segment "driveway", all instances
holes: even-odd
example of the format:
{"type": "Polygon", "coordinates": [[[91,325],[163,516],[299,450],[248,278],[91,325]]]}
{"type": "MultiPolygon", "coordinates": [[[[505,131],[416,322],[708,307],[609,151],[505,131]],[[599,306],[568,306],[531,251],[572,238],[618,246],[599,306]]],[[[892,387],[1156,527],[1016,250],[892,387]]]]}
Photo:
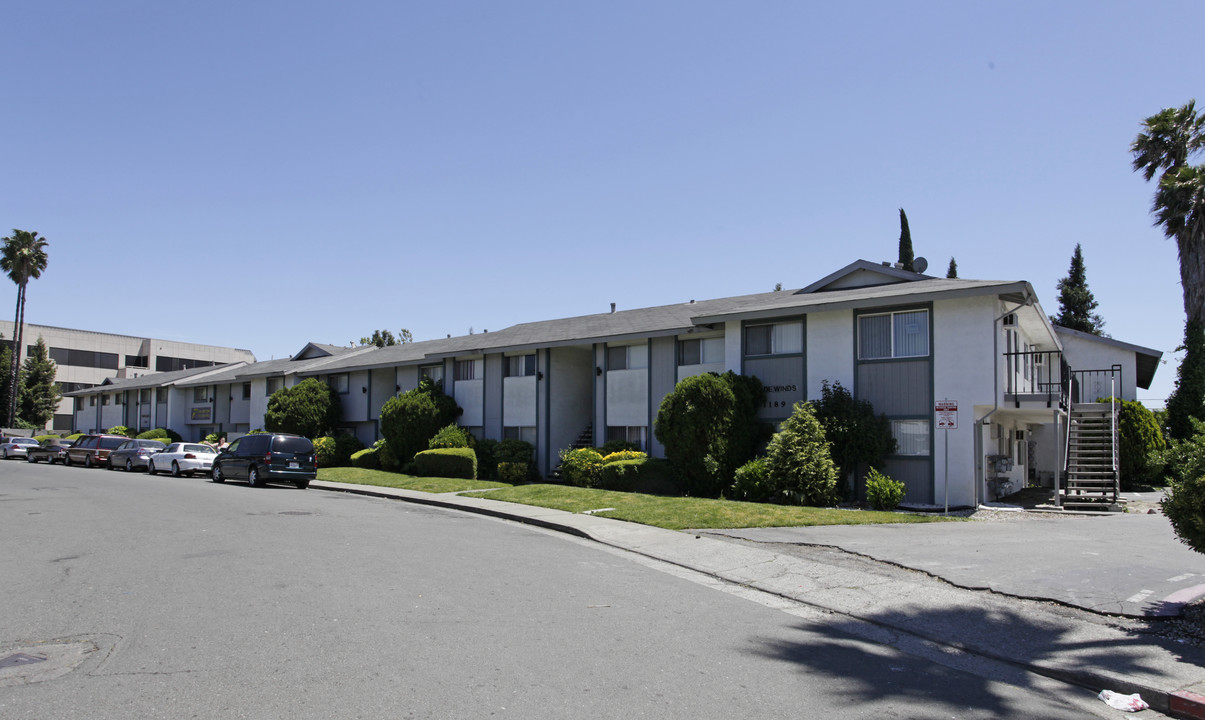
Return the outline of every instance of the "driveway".
{"type": "Polygon", "coordinates": [[[1102,613],[1152,617],[1178,615],[1184,605],[1205,595],[1205,557],[1179,542],[1164,515],[1121,513],[1087,516],[1030,512],[1016,513],[978,513],[994,516],[996,520],[950,523],[782,528],[698,531],[763,543],[831,546],[934,575],[960,587],[992,590],[1013,596],[1054,601],[1102,613]]]}

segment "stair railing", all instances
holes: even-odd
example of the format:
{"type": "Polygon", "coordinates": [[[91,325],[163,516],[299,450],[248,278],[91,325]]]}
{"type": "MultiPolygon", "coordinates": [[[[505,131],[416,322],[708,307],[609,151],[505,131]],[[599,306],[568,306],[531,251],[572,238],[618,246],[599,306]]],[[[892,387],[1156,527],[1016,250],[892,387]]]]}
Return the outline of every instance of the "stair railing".
{"type": "Polygon", "coordinates": [[[1119,475],[1116,402],[1116,379],[1114,375],[1110,380],[1110,430],[1112,471],[1114,480],[1113,497],[1115,503],[1119,493],[1119,475]]]}

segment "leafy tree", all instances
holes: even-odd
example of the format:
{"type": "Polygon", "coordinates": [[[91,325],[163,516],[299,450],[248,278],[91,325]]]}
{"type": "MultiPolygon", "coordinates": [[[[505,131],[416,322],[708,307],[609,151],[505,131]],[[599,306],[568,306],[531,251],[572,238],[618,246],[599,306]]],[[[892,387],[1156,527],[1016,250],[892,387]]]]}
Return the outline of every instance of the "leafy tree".
{"type": "Polygon", "coordinates": [[[385,402],[380,412],[380,425],[387,447],[399,463],[406,463],[412,460],[415,454],[428,448],[429,441],[443,428],[452,423],[463,412],[453,399],[443,392],[442,385],[424,377],[417,388],[394,396],[385,402]]]}
{"type": "Polygon", "coordinates": [[[696,496],[716,496],[731,477],[726,467],[729,456],[729,437],[733,424],[737,399],[730,385],[713,372],[686,377],[662,400],[654,427],[655,437],[665,448],[665,454],[683,491],[696,496]]]}
{"type": "Polygon", "coordinates": [[[55,381],[56,363],[48,357],[48,347],[40,335],[29,356],[25,359],[23,369],[24,378],[20,388],[18,417],[37,427],[45,427],[52,419],[62,397],[60,387],[55,381]]]}
{"type": "Polygon", "coordinates": [[[958,278],[957,269],[957,264],[954,257],[951,257],[948,267],[947,271],[946,278],[950,279],[954,279],[958,278]]]}
{"type": "Polygon", "coordinates": [[[1142,130],[1131,145],[1133,169],[1141,172],[1147,181],[1160,175],[1152,206],[1156,226],[1161,226],[1166,237],[1175,239],[1178,251],[1183,301],[1186,318],[1184,347],[1186,351],[1179,370],[1176,387],[1168,402],[1169,428],[1175,437],[1186,438],[1191,431],[1190,418],[1205,418],[1205,321],[1205,165],[1190,165],[1188,160],[1205,148],[1205,114],[1196,113],[1194,100],[1179,108],[1166,108],[1144,120],[1142,130]]]}
{"type": "MultiPolygon", "coordinates": [[[[0,267],[18,287],[18,292],[15,310],[14,332],[15,340],[10,364],[9,383],[10,387],[17,387],[23,340],[23,322],[26,299],[26,288],[30,279],[38,279],[46,267],[48,260],[46,250],[48,243],[45,238],[39,238],[37,232],[33,232],[14,229],[12,236],[3,239],[3,248],[0,254],[0,267]]],[[[12,425],[16,417],[17,393],[10,393],[9,402],[6,408],[8,424],[12,425]]]]}
{"type": "Polygon", "coordinates": [[[737,469],[756,454],[760,445],[764,444],[772,432],[761,433],[762,425],[758,421],[757,412],[766,400],[766,392],[763,384],[757,377],[741,375],[727,370],[720,377],[729,387],[733,393],[734,403],[732,410],[732,419],[728,434],[723,473],[723,480],[731,478],[737,469]]]}
{"type": "Polygon", "coordinates": [[[779,292],[783,290],[783,286],[781,282],[779,282],[775,284],[774,288],[774,292],[779,292]]]}
{"type": "Polygon", "coordinates": [[[264,418],[264,429],[270,432],[281,432],[298,434],[310,438],[327,436],[342,419],[341,403],[336,391],[327,384],[315,378],[308,378],[296,385],[279,389],[269,398],[264,418]]]}
{"type": "Polygon", "coordinates": [[[860,466],[881,466],[885,456],[894,451],[896,443],[886,416],[882,414],[876,415],[872,404],[867,400],[854,398],[851,393],[838,382],[831,384],[824,380],[822,384],[822,398],[813,403],[813,410],[831,446],[831,455],[838,468],[841,478],[847,483],[850,490],[855,493],[859,478],[855,476],[860,466]]]}
{"type": "Polygon", "coordinates": [[[914,256],[909,226],[906,214],[903,208],[899,208],[901,231],[899,242],[899,253],[898,262],[902,264],[903,269],[909,271],[914,271],[914,256]]]}
{"type": "MultiPolygon", "coordinates": [[[[10,405],[11,378],[8,372],[12,362],[12,347],[6,343],[0,346],[0,368],[5,369],[0,376],[0,408],[8,408],[10,405]]],[[[18,388],[22,379],[18,376],[18,388]]]]}
{"type": "Polygon", "coordinates": [[[805,505],[822,506],[834,504],[837,500],[838,471],[831,457],[824,431],[808,403],[796,403],[792,415],[784,422],[781,430],[773,436],[767,449],[766,461],[769,467],[770,480],[776,492],[793,501],[805,505]]]}
{"type": "Polygon", "coordinates": [[[1098,304],[1088,287],[1081,246],[1077,242],[1070,264],[1068,275],[1058,281],[1057,286],[1059,293],[1059,315],[1049,317],[1052,323],[1075,330],[1099,336],[1103,335],[1102,329],[1105,323],[1099,314],[1093,312],[1098,304]]]}
{"type": "Polygon", "coordinates": [[[411,332],[407,329],[401,329],[396,337],[390,330],[374,330],[371,337],[361,337],[359,345],[365,345],[371,344],[378,347],[378,348],[413,342],[413,338],[411,332]]]}

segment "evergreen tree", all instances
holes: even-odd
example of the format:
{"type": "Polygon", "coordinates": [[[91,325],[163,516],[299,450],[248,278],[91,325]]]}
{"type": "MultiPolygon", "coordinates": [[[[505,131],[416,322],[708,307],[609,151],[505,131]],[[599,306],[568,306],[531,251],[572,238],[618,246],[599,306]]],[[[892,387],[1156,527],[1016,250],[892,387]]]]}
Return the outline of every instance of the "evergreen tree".
{"type": "Polygon", "coordinates": [[[1077,243],[1071,262],[1068,276],[1058,281],[1060,313],[1050,318],[1053,323],[1064,327],[1099,336],[1103,335],[1102,329],[1105,323],[1099,314],[1093,312],[1098,304],[1087,285],[1081,246],[1077,243]]]}
{"type": "Polygon", "coordinates": [[[947,271],[946,278],[951,279],[958,279],[957,268],[957,264],[954,257],[951,257],[948,267],[947,271]]]}
{"type": "MultiPolygon", "coordinates": [[[[12,354],[11,343],[7,342],[3,342],[0,346],[0,368],[4,368],[4,372],[0,373],[0,408],[9,408],[11,380],[8,370],[12,362],[12,354]]],[[[0,340],[3,340],[3,335],[0,333],[0,340]]]]}
{"type": "Polygon", "coordinates": [[[909,227],[907,217],[903,208],[899,208],[901,232],[899,242],[899,253],[898,262],[902,264],[903,269],[911,272],[914,271],[914,257],[909,227]]]}
{"type": "Polygon", "coordinates": [[[55,381],[56,363],[48,357],[48,348],[40,335],[29,356],[24,360],[23,367],[24,377],[20,389],[18,404],[18,418],[36,427],[45,427],[52,419],[62,397],[59,385],[55,381]]]}

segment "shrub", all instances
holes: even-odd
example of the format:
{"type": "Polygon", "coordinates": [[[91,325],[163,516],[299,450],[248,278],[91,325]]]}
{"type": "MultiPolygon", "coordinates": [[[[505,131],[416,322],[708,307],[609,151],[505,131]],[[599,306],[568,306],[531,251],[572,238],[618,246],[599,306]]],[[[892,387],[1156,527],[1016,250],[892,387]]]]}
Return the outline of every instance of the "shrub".
{"type": "Polygon", "coordinates": [[[317,438],[328,434],[342,419],[341,403],[338,394],[330,385],[315,378],[308,378],[293,386],[282,388],[273,393],[269,399],[264,417],[264,428],[270,432],[292,433],[309,438],[317,438]]]}
{"type": "Polygon", "coordinates": [[[647,458],[638,458],[634,459],[625,459],[606,462],[602,465],[599,472],[598,487],[608,490],[630,492],[636,488],[640,480],[642,470],[647,458]]]}
{"type": "Polygon", "coordinates": [[[404,464],[390,446],[386,440],[382,439],[373,445],[377,450],[377,455],[381,469],[390,472],[400,472],[404,464]]]}
{"type": "Polygon", "coordinates": [[[830,444],[830,453],[838,468],[842,488],[853,496],[857,494],[857,469],[864,465],[881,465],[885,456],[895,450],[896,442],[891,432],[889,420],[882,414],[876,415],[871,402],[854,398],[851,393],[838,382],[831,384],[824,380],[821,399],[813,404],[815,414],[830,444]]]}
{"type": "Polygon", "coordinates": [[[641,460],[647,458],[647,454],[636,450],[622,450],[603,455],[602,460],[604,464],[621,461],[634,460],[641,460]]]}
{"type": "Polygon", "coordinates": [[[754,502],[766,502],[774,499],[775,491],[770,475],[769,466],[765,458],[754,458],[746,463],[736,470],[734,482],[728,492],[730,499],[754,502]]]}
{"type": "Polygon", "coordinates": [[[472,448],[442,448],[422,451],[414,456],[415,473],[420,476],[453,478],[476,479],[476,456],[472,448]]]}
{"type": "Polygon", "coordinates": [[[526,481],[528,473],[528,467],[526,463],[508,462],[502,462],[497,464],[497,476],[500,481],[510,483],[514,485],[520,484],[526,481]]]}
{"type": "Polygon", "coordinates": [[[837,497],[837,469],[831,458],[824,432],[808,403],[796,403],[793,413],[783,424],[782,428],[771,440],[767,449],[767,460],[774,489],[797,503],[818,506],[835,504],[837,497]]]}
{"type": "Polygon", "coordinates": [[[453,399],[445,394],[440,383],[436,383],[424,377],[417,388],[394,396],[385,402],[380,412],[380,423],[381,431],[388,443],[390,450],[401,464],[409,462],[416,453],[427,448],[431,438],[443,428],[453,422],[462,412],[453,399]]]}
{"type": "Polygon", "coordinates": [[[600,453],[605,456],[613,453],[627,450],[638,451],[639,447],[637,443],[631,442],[624,440],[609,440],[604,443],[600,449],[600,453]]]}
{"type": "Polygon", "coordinates": [[[481,479],[494,479],[498,477],[498,465],[495,453],[499,441],[491,439],[482,439],[477,441],[476,445],[474,449],[477,455],[478,471],[478,477],[481,479]]]}
{"type": "Polygon", "coordinates": [[[720,376],[733,392],[734,401],[732,421],[729,430],[723,480],[731,478],[736,469],[753,457],[773,433],[772,425],[769,432],[764,432],[763,424],[758,421],[758,411],[766,399],[766,392],[762,383],[757,377],[740,375],[731,371],[727,371],[720,376]]]}
{"type": "Polygon", "coordinates": [[[205,436],[203,443],[213,444],[218,444],[221,440],[221,436],[217,433],[210,433],[205,436]]]}
{"type": "Polygon", "coordinates": [[[108,429],[108,434],[120,435],[128,437],[132,437],[132,430],[128,426],[118,425],[108,429]]]}
{"type": "Polygon", "coordinates": [[[52,434],[50,435],[36,435],[33,439],[37,440],[39,443],[45,440],[50,439],[57,439],[61,436],[52,434]]]}
{"type": "Polygon", "coordinates": [[[136,435],[136,439],[149,439],[162,440],[167,437],[166,443],[170,443],[183,442],[183,438],[173,430],[162,428],[155,428],[136,435]]]}
{"type": "Polygon", "coordinates": [[[603,465],[602,456],[592,448],[561,450],[560,457],[562,464],[562,474],[565,480],[573,485],[581,487],[597,487],[600,479],[601,469],[603,465]]]}
{"type": "MultiPolygon", "coordinates": [[[[1163,471],[1163,458],[1168,446],[1154,414],[1138,401],[1114,400],[1121,405],[1118,419],[1120,480],[1123,489],[1130,490],[1139,485],[1143,485],[1158,481],[1163,471]]],[[[1111,401],[1110,397],[1097,400],[1105,404],[1111,401]]]]}
{"type": "Polygon", "coordinates": [[[81,437],[83,437],[85,433],[75,433],[67,436],[65,439],[72,440],[77,440],[81,437]]]}
{"type": "Polygon", "coordinates": [[[476,440],[468,431],[453,423],[442,427],[428,442],[428,449],[449,448],[473,448],[476,440]]]}
{"type": "Polygon", "coordinates": [[[343,433],[335,437],[336,452],[334,460],[335,466],[346,466],[350,464],[352,455],[364,448],[363,444],[356,436],[345,433],[343,433]]]}
{"type": "Polygon", "coordinates": [[[1163,513],[1169,520],[1178,538],[1195,551],[1205,553],[1205,423],[1191,416],[1187,421],[1193,429],[1193,434],[1184,440],[1171,439],[1164,457],[1167,461],[1167,468],[1172,474],[1166,496],[1161,502],[1163,513]]]}
{"type": "Polygon", "coordinates": [[[1205,405],[1202,401],[1205,396],[1205,328],[1186,322],[1184,343],[1181,348],[1186,352],[1177,371],[1175,387],[1166,404],[1167,428],[1171,437],[1183,440],[1192,437],[1195,433],[1195,427],[1191,419],[1205,419],[1205,405]]]}
{"type": "Polygon", "coordinates": [[[498,463],[506,462],[526,464],[528,470],[527,481],[533,481],[537,479],[537,468],[534,458],[534,447],[526,441],[515,439],[506,439],[499,442],[494,451],[495,459],[498,463]]]}
{"type": "Polygon", "coordinates": [[[335,438],[330,436],[316,438],[312,441],[318,467],[331,467],[335,465],[336,449],[336,445],[335,438]]]}
{"type": "Polygon", "coordinates": [[[894,510],[903,499],[905,491],[904,483],[894,480],[871,467],[866,476],[866,491],[867,499],[873,509],[883,511],[894,510]]]}
{"type": "Polygon", "coordinates": [[[359,468],[372,469],[380,469],[380,460],[378,454],[378,448],[369,448],[353,453],[350,458],[352,466],[359,468]]]}

